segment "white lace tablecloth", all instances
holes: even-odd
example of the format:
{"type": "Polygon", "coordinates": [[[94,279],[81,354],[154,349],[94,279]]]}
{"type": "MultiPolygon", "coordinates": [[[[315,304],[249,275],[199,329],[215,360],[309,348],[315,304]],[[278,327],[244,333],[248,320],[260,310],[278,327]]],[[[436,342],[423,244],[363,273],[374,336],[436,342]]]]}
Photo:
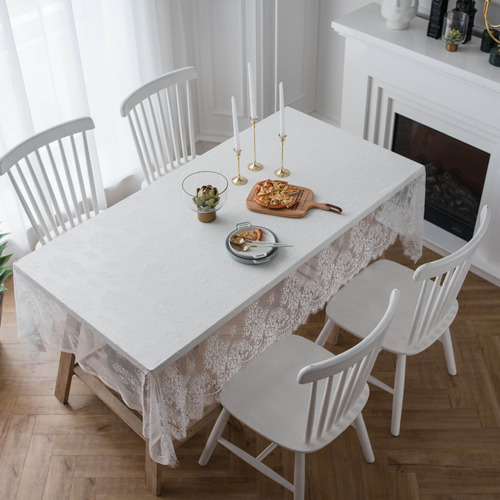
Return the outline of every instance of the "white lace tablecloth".
{"type": "MultiPolygon", "coordinates": [[[[87,289],[92,289],[95,280],[95,294],[99,297],[99,282],[91,269],[77,269],[84,264],[71,259],[71,253],[82,244],[81,257],[91,262],[96,246],[113,244],[104,238],[89,242],[84,238],[89,230],[95,235],[105,226],[106,218],[100,216],[56,240],[52,251],[45,248],[35,251],[45,253],[20,262],[14,273],[19,335],[27,339],[32,352],[43,351],[45,342],[62,351],[74,353],[79,364],[86,371],[97,376],[109,386],[120,393],[129,407],[142,412],[144,436],[149,439],[151,458],[160,463],[175,467],[178,461],[171,441],[184,439],[189,424],[203,417],[205,410],[217,400],[220,390],[233,375],[268,345],[291,333],[307,320],[308,315],[321,309],[337,290],[394,242],[398,234],[408,255],[415,261],[421,256],[425,177],[423,170],[415,167],[412,173],[406,173],[395,193],[344,231],[332,242],[321,248],[310,258],[210,333],[186,348],[181,356],[152,370],[134,362],[124,349],[118,349],[98,331],[101,314],[95,315],[94,324],[68,322],[68,313],[77,318],[84,316],[74,304],[85,310],[83,293],[74,278],[74,273],[85,277],[87,289]],[[67,279],[61,296],[54,297],[51,291],[55,281],[67,279]],[[44,275],[38,267],[43,260],[48,266],[44,275]],[[43,276],[45,280],[43,287],[33,276],[43,276]],[[63,275],[51,277],[58,268],[63,275]]],[[[120,262],[114,264],[112,254],[99,276],[102,284],[115,280],[118,292],[129,314],[140,316],[140,307],[136,300],[142,289],[134,290],[134,277],[126,290],[122,290],[128,271],[132,277],[148,273],[147,279],[153,281],[162,279],[160,268],[158,277],[140,262],[127,262],[139,268],[136,275],[120,262]],[[116,267],[120,268],[125,277],[119,277],[116,267]]],[[[163,308],[161,299],[149,312],[153,316],[158,309],[172,319],[173,326],[183,324],[181,303],[174,303],[163,308]]],[[[150,192],[140,194],[138,201],[147,196],[151,203],[163,193],[153,185],[150,192]]],[[[210,290],[210,268],[205,275],[198,270],[200,286],[210,290]]],[[[101,303],[103,321],[113,321],[114,316],[105,310],[108,304],[101,303]]],[[[229,259],[226,266],[236,269],[251,268],[233,262],[229,259]]],[[[268,273],[281,271],[278,262],[268,268],[268,273]]],[[[200,310],[210,319],[210,308],[200,304],[200,310]]],[[[349,212],[349,202],[347,197],[340,205],[349,212]]],[[[136,328],[134,337],[141,342],[141,330],[136,328]]],[[[286,232],[288,221],[283,221],[282,232],[286,232]]],[[[251,137],[243,135],[243,143],[251,141],[251,137]]],[[[127,215],[128,201],[121,210],[127,215]]],[[[130,334],[125,324],[122,335],[130,334]]],[[[150,247],[149,254],[155,257],[155,250],[150,247]]],[[[142,324],[147,325],[149,318],[142,318],[142,324]]],[[[337,202],[340,194],[328,201],[337,202]]],[[[324,212],[325,217],[340,217],[324,212]]],[[[228,234],[224,225],[220,233],[228,234]]],[[[94,306],[88,296],[90,310],[94,306]]],[[[355,200],[356,208],[362,201],[355,200]]]]}

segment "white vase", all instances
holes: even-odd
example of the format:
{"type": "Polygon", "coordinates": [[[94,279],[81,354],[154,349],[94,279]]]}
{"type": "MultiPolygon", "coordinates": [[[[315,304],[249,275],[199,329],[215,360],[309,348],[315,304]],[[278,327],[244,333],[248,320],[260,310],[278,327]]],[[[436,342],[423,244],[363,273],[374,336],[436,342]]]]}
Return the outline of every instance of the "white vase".
{"type": "Polygon", "coordinates": [[[382,0],[381,13],[386,20],[387,27],[391,29],[399,30],[407,29],[411,20],[416,16],[418,8],[418,0],[382,0]]]}

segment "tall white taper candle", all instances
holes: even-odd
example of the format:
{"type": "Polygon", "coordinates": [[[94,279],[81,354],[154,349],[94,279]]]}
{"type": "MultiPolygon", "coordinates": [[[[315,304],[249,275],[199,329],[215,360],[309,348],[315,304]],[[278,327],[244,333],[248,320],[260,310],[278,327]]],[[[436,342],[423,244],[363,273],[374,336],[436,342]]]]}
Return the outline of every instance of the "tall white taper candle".
{"type": "Polygon", "coordinates": [[[254,80],[252,68],[250,61],[248,64],[248,86],[249,90],[250,112],[250,119],[257,119],[256,104],[256,100],[254,80]]]}
{"type": "Polygon", "coordinates": [[[236,106],[236,102],[234,96],[231,98],[232,108],[233,127],[234,137],[234,147],[235,151],[240,151],[239,129],[238,124],[237,111],[236,106]]]}
{"type": "Polygon", "coordinates": [[[283,86],[283,82],[280,82],[279,87],[279,92],[280,114],[280,124],[279,135],[282,137],[286,136],[285,131],[285,116],[284,101],[283,86]]]}

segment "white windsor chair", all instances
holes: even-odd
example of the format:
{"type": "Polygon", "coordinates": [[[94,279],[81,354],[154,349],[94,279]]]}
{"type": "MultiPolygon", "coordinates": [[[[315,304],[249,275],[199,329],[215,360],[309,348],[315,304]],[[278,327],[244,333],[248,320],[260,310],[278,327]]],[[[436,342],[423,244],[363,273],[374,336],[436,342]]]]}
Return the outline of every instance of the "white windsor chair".
{"type": "Polygon", "coordinates": [[[449,375],[456,375],[456,367],[449,327],[453,321],[458,311],[458,303],[456,299],[470,267],[472,255],[479,245],[486,232],[490,217],[490,209],[485,205],[481,210],[475,234],[473,238],[459,250],[450,255],[432,262],[421,265],[415,272],[397,263],[386,260],[378,260],[359,273],[336,294],[327,305],[326,312],[328,319],[318,338],[318,342],[323,346],[335,325],[360,338],[367,336],[378,315],[384,306],[383,299],[386,293],[393,288],[398,288],[401,293],[399,305],[382,343],[382,349],[397,355],[394,388],[370,375],[369,382],[393,395],[391,433],[395,436],[399,436],[402,410],[407,356],[422,352],[438,340],[442,341],[449,375]],[[363,308],[362,315],[359,309],[361,304],[363,308]]]}
{"type": "Polygon", "coordinates": [[[44,245],[65,232],[97,214],[106,207],[104,191],[96,187],[102,183],[95,181],[99,171],[93,169],[89,148],[87,132],[95,128],[93,120],[89,117],[82,117],[56,126],[33,136],[7,152],[0,160],[0,175],[7,174],[41,245],[44,245]]]}
{"type": "Polygon", "coordinates": [[[143,185],[148,185],[176,168],[190,161],[196,157],[191,81],[197,79],[197,73],[193,67],[186,67],[168,73],[142,86],[136,90],[123,101],[120,111],[122,116],[128,118],[137,152],[139,157],[145,178],[143,185]]]}
{"type": "Polygon", "coordinates": [[[336,356],[319,345],[299,336],[290,335],[267,348],[229,381],[221,392],[222,411],[210,435],[198,463],[203,466],[207,464],[217,443],[221,444],[256,469],[294,493],[294,500],[304,500],[305,484],[305,454],[319,450],[329,444],[351,425],[356,429],[367,462],[374,462],[375,458],[361,412],[367,401],[369,394],[367,380],[376,358],[384,335],[396,308],[399,292],[393,289],[385,315],[369,336],[346,352],[336,356]],[[220,436],[231,414],[236,418],[272,443],[255,458],[220,436]],[[262,462],[278,445],[295,452],[294,485],[288,481],[262,462]]]}

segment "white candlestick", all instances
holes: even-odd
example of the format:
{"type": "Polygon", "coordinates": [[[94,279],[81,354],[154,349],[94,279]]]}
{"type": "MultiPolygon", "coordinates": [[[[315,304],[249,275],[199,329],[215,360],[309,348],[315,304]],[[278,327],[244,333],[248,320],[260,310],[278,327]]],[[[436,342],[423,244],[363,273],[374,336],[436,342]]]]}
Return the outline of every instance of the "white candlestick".
{"type": "Polygon", "coordinates": [[[248,64],[248,84],[249,90],[250,112],[250,119],[257,119],[256,105],[256,101],[254,81],[252,67],[250,61],[248,64]]]}
{"type": "Polygon", "coordinates": [[[238,120],[237,115],[236,102],[234,96],[233,96],[231,100],[232,106],[233,129],[234,135],[234,147],[235,151],[240,151],[240,144],[239,135],[238,120]]]}
{"type": "Polygon", "coordinates": [[[279,87],[279,92],[280,114],[280,126],[279,135],[282,137],[286,136],[285,131],[285,116],[284,103],[283,86],[283,82],[280,82],[279,87]]]}

